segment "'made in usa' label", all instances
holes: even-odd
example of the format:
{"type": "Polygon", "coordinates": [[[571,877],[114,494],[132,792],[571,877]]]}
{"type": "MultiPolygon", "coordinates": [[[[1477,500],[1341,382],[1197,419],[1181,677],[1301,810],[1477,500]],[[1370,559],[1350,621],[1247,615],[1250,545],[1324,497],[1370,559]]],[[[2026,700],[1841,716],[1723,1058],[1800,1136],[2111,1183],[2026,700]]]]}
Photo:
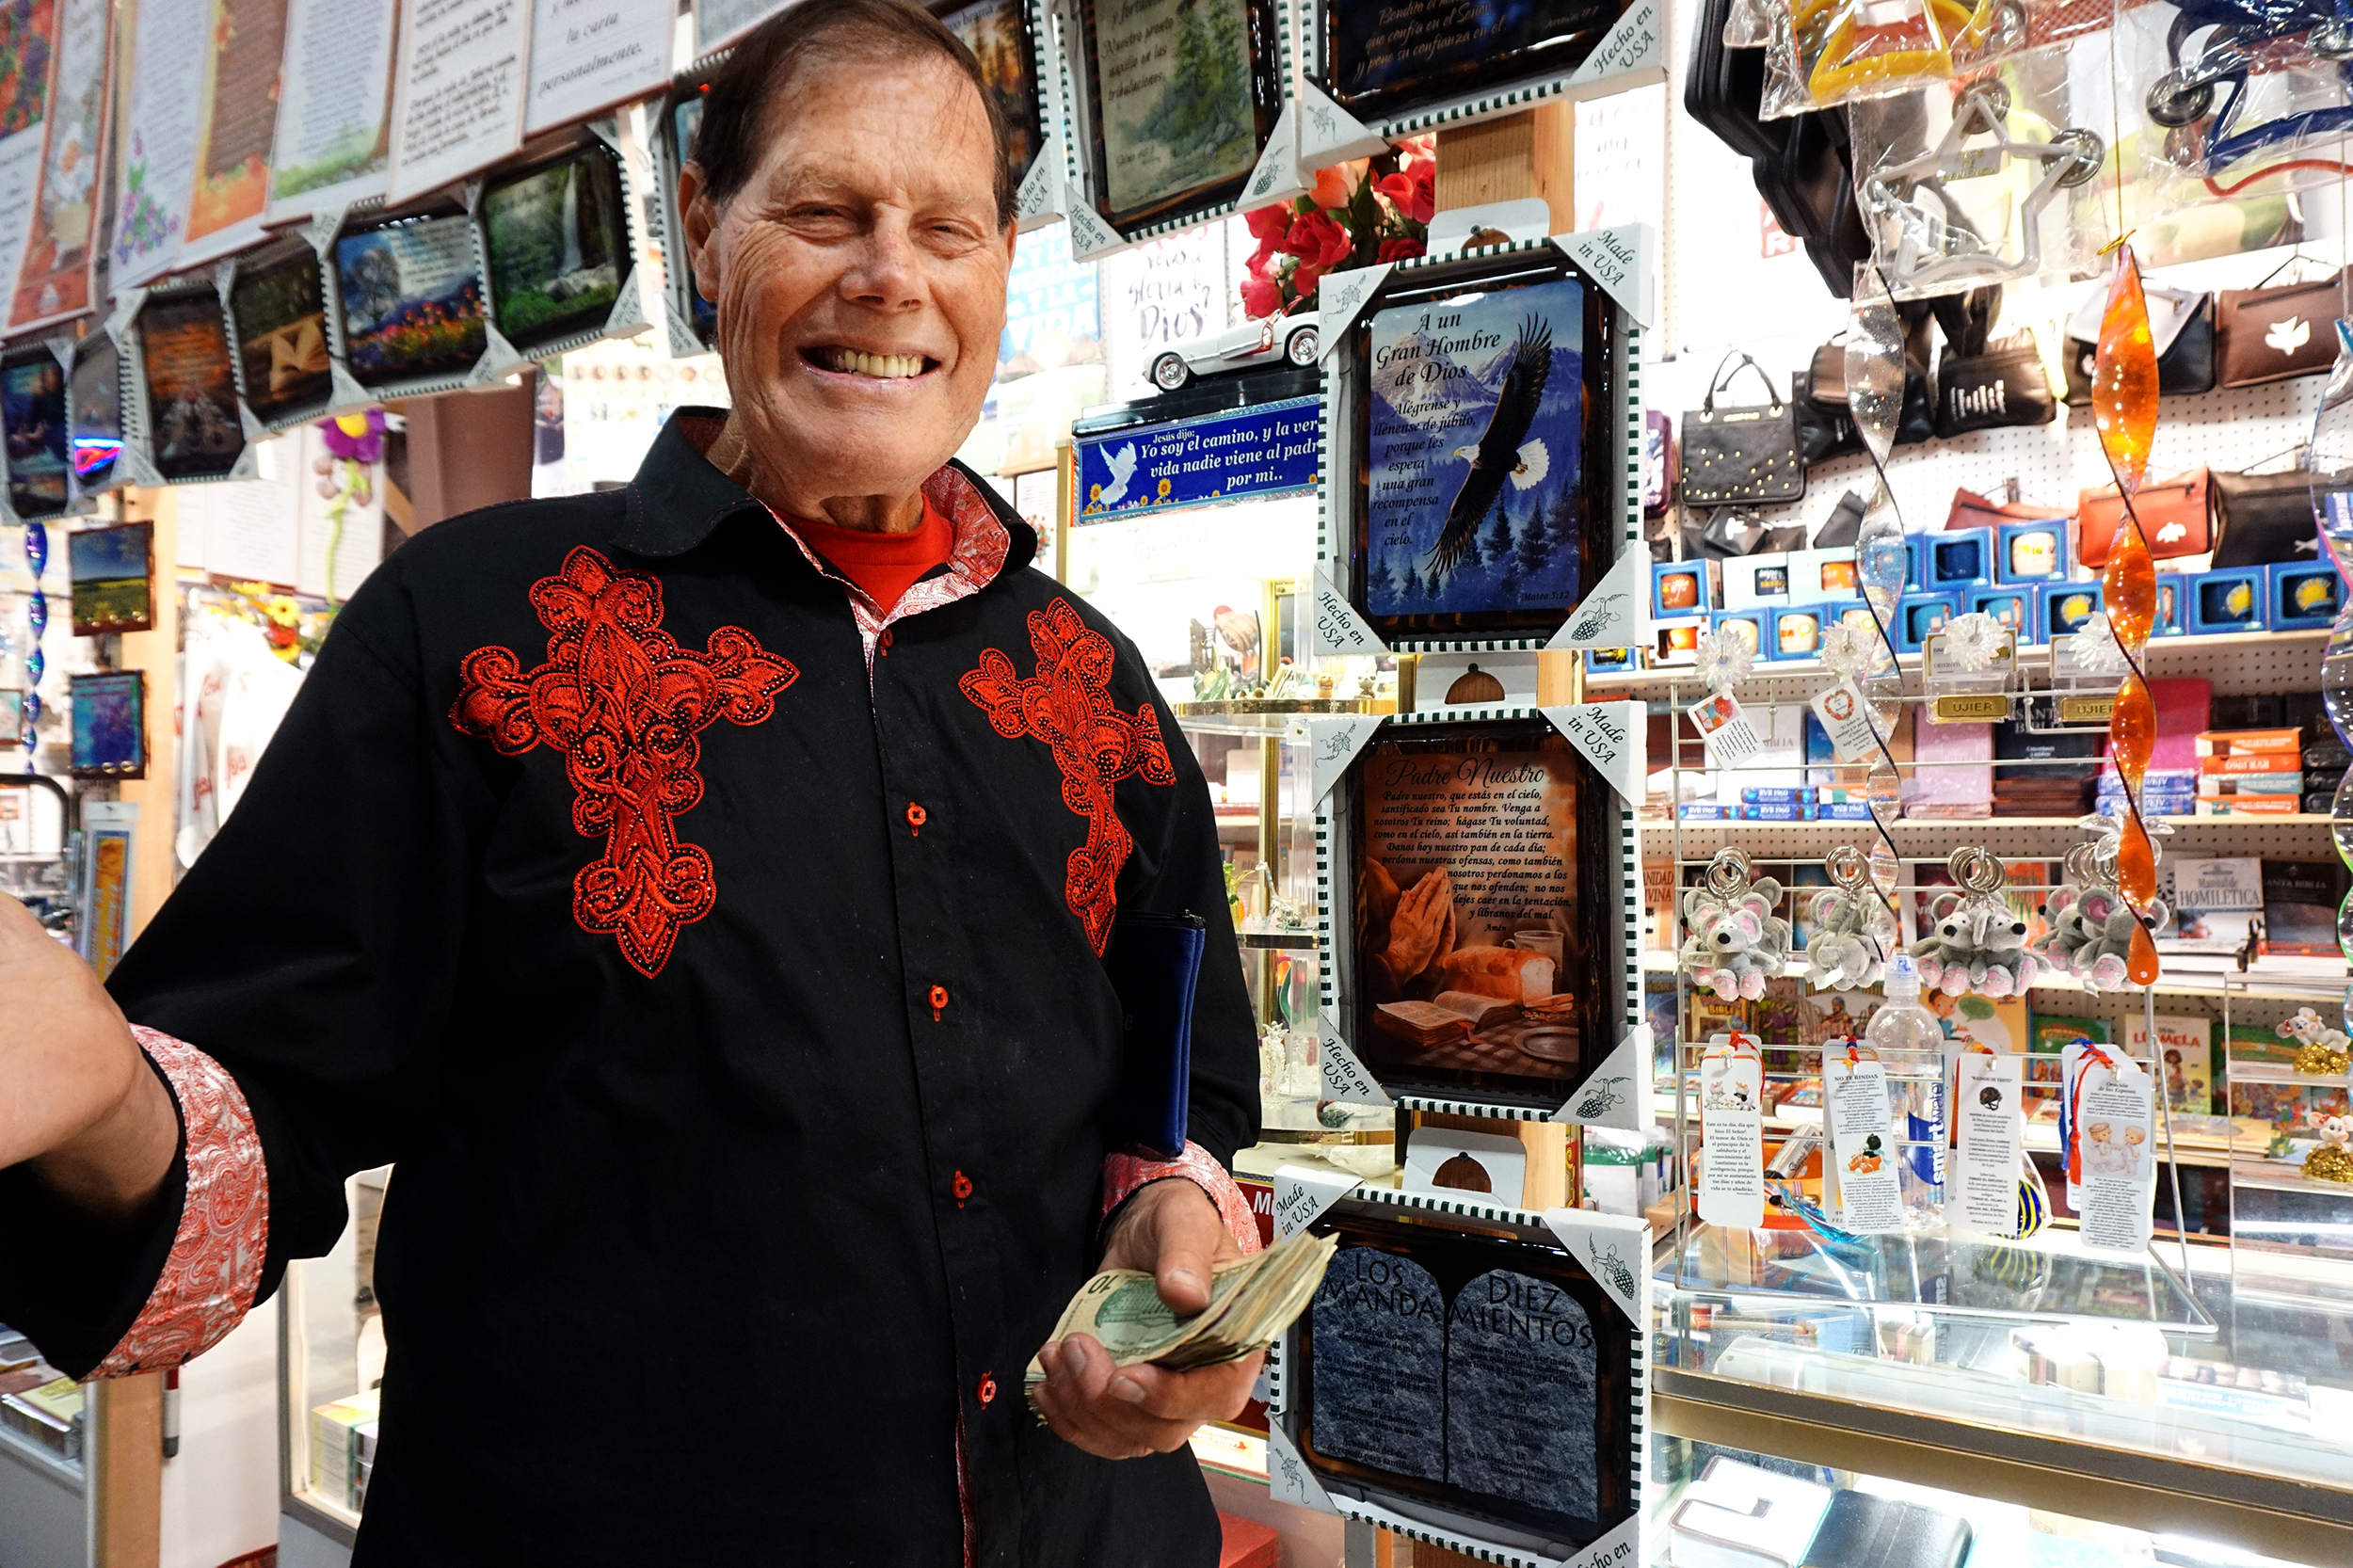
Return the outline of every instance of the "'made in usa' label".
{"type": "Polygon", "coordinates": [[[1326,1458],[1346,1460],[1435,1481],[1445,1480],[1446,1302],[1434,1278],[1419,1265],[1374,1247],[1344,1247],[1335,1255],[1311,1308],[1312,1384],[1309,1413],[1313,1448],[1326,1458]]]}
{"type": "Polygon", "coordinates": [[[1446,1386],[1447,1479],[1450,1485],[1584,1520],[1598,1517],[1595,1388],[1596,1351],[1593,1328],[1584,1308],[1558,1285],[1513,1271],[1496,1270],[1470,1280],[1456,1295],[1449,1316],[1446,1386]]]}

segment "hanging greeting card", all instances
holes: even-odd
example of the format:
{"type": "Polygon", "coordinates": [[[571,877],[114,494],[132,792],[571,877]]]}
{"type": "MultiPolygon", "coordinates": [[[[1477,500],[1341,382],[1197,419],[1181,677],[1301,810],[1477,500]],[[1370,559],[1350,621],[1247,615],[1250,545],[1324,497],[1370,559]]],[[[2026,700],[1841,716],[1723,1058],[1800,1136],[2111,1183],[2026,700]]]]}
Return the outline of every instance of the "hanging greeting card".
{"type": "Polygon", "coordinates": [[[1849,1044],[1825,1048],[1823,1067],[1825,1119],[1831,1134],[1840,1226],[1860,1235],[1903,1230],[1905,1218],[1887,1078],[1882,1064],[1861,1048],[1849,1044]]]}
{"type": "Polygon", "coordinates": [[[318,254],[305,237],[295,233],[236,259],[227,296],[228,326],[236,348],[234,364],[243,401],[264,429],[280,429],[318,417],[331,404],[334,391],[328,343],[325,296],[318,254]]]}
{"type": "Polygon", "coordinates": [[[1078,92],[1078,124],[1096,211],[1116,230],[1183,218],[1233,200],[1257,165],[1283,107],[1284,89],[1275,51],[1279,35],[1271,0],[1081,0],[1077,25],[1064,36],[1077,46],[1070,62],[1078,92]]]}
{"type": "Polygon", "coordinates": [[[1614,867],[1616,796],[1546,720],[1435,726],[1438,734],[1386,728],[1363,750],[1341,787],[1348,804],[1353,938],[1343,950],[1345,991],[1354,998],[1349,1045],[1391,1092],[1420,1086],[1441,1096],[1494,1098],[1553,1110],[1581,1087],[1619,1040],[1611,1003],[1620,993],[1614,867]]]}
{"type": "Polygon", "coordinates": [[[1029,169],[1042,143],[1040,88],[1028,0],[938,0],[929,8],[936,16],[971,50],[990,93],[1008,127],[1007,163],[1016,182],[1029,169]]]}
{"type": "Polygon", "coordinates": [[[1948,1187],[1947,1220],[1956,1230],[1983,1237],[2009,1238],[2018,1235],[2020,1215],[2019,1181],[2025,1144],[2025,1121],[2022,1084],[2023,1057],[1971,1050],[1959,1058],[1957,1112],[1958,1151],[1956,1176],[1948,1187]]]}
{"type": "Polygon", "coordinates": [[[1352,600],[1392,647],[1408,634],[1558,631],[1612,562],[1617,527],[1607,502],[1616,493],[1619,443],[1606,438],[1614,400],[1610,369],[1615,308],[1603,290],[1561,251],[1396,268],[1346,330],[1347,383],[1353,411],[1345,438],[1364,458],[1333,462],[1354,513],[1352,600]]]}
{"type": "Polygon", "coordinates": [[[1760,1053],[1753,1036],[1737,1032],[1711,1036],[1699,1067],[1703,1151],[1697,1177],[1699,1216],[1704,1222],[1734,1228],[1755,1229],[1763,1224],[1766,1199],[1763,1170],[1762,1097],[1763,1081],[1760,1053]]]}
{"type": "Polygon", "coordinates": [[[0,355],[0,435],[5,437],[8,515],[16,521],[62,516],[72,499],[67,400],[67,369],[48,344],[37,344],[0,355]]]}
{"type": "Polygon", "coordinates": [[[2061,1053],[2069,1202],[2077,1214],[2082,1240],[2089,1249],[2125,1253],[2145,1252],[2152,1235],[2155,1167],[2153,1083],[2147,1072],[2116,1048],[2079,1039],[2061,1053]]]}

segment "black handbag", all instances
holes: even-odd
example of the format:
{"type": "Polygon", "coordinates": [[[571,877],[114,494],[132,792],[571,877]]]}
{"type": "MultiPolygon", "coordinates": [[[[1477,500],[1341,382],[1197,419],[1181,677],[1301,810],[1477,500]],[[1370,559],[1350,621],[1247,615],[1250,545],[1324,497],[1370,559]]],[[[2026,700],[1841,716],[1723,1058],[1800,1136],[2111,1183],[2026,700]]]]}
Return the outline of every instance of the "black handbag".
{"type": "Polygon", "coordinates": [[[1806,466],[1798,445],[1795,410],[1773,388],[1770,378],[1749,355],[1736,350],[1724,357],[1700,410],[1686,411],[1682,420],[1682,499],[1687,505],[1707,506],[1786,504],[1802,498],[1806,466]],[[1768,405],[1717,407],[1716,397],[1743,369],[1753,370],[1764,382],[1770,401],[1768,405]],[[1739,361],[1727,376],[1723,366],[1736,359],[1739,361]]]}
{"type": "MultiPolygon", "coordinates": [[[[2153,286],[2145,289],[2153,344],[2157,351],[2160,396],[2197,394],[2213,391],[2217,385],[2216,307],[2214,295],[2153,286]]],[[[2071,407],[2087,406],[2090,397],[2098,335],[2105,303],[2105,293],[2097,290],[2068,323],[2064,401],[2071,407]]]]}
{"type": "Polygon", "coordinates": [[[1936,435],[1947,439],[1982,429],[2045,424],[2057,419],[2057,407],[2030,331],[2020,340],[1970,356],[1948,346],[1939,359],[1936,435]]]}
{"type": "Polygon", "coordinates": [[[1763,122],[1760,112],[1766,72],[1766,49],[1726,46],[1723,37],[1733,0],[1701,0],[1684,100],[1687,114],[1744,158],[1778,157],[1787,136],[1787,121],[1763,122]]]}
{"type": "Polygon", "coordinates": [[[2211,565],[2214,568],[2254,567],[2272,563],[2314,562],[2323,559],[2311,498],[2311,475],[2299,467],[2282,473],[2262,474],[2211,471],[2216,526],[2211,565]]]}

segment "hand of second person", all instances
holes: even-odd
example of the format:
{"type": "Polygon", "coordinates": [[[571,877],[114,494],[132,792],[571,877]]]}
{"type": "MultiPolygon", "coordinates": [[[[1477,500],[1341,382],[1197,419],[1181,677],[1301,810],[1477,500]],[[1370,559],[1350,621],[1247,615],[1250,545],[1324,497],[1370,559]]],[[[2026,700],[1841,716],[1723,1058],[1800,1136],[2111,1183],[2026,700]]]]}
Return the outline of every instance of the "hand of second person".
{"type": "MultiPolygon", "coordinates": [[[[1263,1351],[1236,1362],[1179,1373],[1150,1366],[1119,1367],[1091,1336],[1074,1335],[1046,1347],[1039,1357],[1048,1377],[1036,1391],[1036,1402],[1050,1430],[1080,1448],[1103,1458],[1122,1459],[1175,1450],[1204,1422],[1230,1419],[1245,1407],[1264,1360],[1263,1351]]],[[[1211,1270],[1242,1256],[1207,1193],[1189,1179],[1158,1180],[1138,1192],[1118,1218],[1102,1266],[1151,1272],[1163,1302],[1181,1318],[1207,1307],[1211,1270]]]]}

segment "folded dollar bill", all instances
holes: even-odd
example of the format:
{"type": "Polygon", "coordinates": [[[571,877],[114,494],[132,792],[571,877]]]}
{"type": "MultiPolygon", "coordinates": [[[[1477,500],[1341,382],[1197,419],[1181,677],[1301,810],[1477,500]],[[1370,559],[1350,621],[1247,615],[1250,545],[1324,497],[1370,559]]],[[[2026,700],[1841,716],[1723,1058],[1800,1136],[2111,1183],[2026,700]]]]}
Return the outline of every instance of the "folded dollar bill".
{"type": "MultiPolygon", "coordinates": [[[[1272,1343],[1311,1302],[1337,1244],[1336,1239],[1298,1235],[1213,1272],[1209,1306],[1181,1320],[1161,1300],[1153,1274],[1132,1270],[1107,1270],[1089,1279],[1065,1308],[1048,1342],[1080,1332],[1096,1338],[1120,1366],[1150,1364],[1176,1370],[1191,1370],[1238,1360],[1272,1343]]],[[[1046,1375],[1040,1359],[1032,1356],[1024,1383],[1032,1396],[1046,1375]]]]}

